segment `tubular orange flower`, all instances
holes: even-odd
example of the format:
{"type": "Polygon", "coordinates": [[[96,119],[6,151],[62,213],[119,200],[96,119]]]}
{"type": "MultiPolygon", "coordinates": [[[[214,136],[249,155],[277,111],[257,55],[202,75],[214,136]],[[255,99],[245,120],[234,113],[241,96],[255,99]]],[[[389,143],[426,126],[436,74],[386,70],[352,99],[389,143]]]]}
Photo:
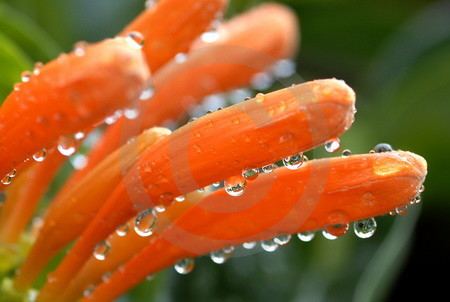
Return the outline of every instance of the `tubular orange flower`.
{"type": "Polygon", "coordinates": [[[259,93],[253,98],[192,120],[173,132],[160,126],[168,119],[179,121],[185,112],[207,95],[249,85],[256,74],[266,71],[278,61],[294,55],[298,42],[298,23],[291,11],[278,4],[262,5],[204,34],[228,3],[224,0],[161,0],[132,21],[116,38],[90,45],[77,44],[73,52],[23,75],[23,80],[0,107],[0,173],[10,179],[18,172],[15,182],[6,189],[7,200],[0,209],[0,254],[5,243],[16,244],[46,188],[67,155],[71,155],[85,135],[110,117],[116,124],[108,123],[100,139],[90,152],[87,167],[73,173],[43,214],[43,221],[31,250],[14,277],[0,284],[0,294],[7,292],[6,297],[27,293],[55,254],[73,242],[71,248],[40,290],[36,301],[112,301],[147,277],[174,264],[182,274],[192,269],[192,258],[210,253],[216,261],[226,261],[234,246],[261,240],[264,249],[273,250],[289,241],[291,234],[322,230],[329,239],[344,235],[351,221],[363,225],[361,236],[368,237],[372,231],[373,218],[402,208],[416,201],[427,172],[427,162],[418,155],[405,151],[379,150],[384,152],[307,161],[303,153],[338,137],[352,126],[355,112],[355,93],[344,81],[332,79],[310,81],[268,93],[259,93]],[[209,189],[211,185],[222,181],[223,189],[209,189]],[[41,163],[43,151],[47,152],[47,160],[41,163]],[[95,285],[93,292],[84,290],[95,285]],[[37,162],[28,161],[33,155],[37,162]],[[281,160],[285,167],[276,166],[281,160]]]}

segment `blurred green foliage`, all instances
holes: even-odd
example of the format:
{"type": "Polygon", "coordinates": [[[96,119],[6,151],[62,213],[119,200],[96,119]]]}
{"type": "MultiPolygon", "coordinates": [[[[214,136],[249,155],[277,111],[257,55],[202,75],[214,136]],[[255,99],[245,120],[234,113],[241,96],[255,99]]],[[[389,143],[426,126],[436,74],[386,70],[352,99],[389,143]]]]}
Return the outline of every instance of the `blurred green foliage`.
{"type": "MultiPolygon", "coordinates": [[[[350,233],[333,242],[318,238],[307,244],[296,241],[274,253],[255,252],[252,256],[241,250],[226,264],[218,266],[204,257],[198,259],[196,269],[189,276],[179,276],[171,270],[160,273],[153,282],[145,282],[123,297],[121,301],[362,301],[386,301],[404,297],[410,282],[415,282],[414,276],[426,276],[421,269],[431,274],[429,267],[446,263],[445,254],[449,252],[448,240],[442,234],[442,230],[450,227],[447,217],[449,213],[447,173],[450,169],[447,153],[450,148],[450,1],[417,0],[413,1],[309,0],[285,0],[280,2],[290,6],[300,18],[302,36],[300,50],[297,57],[298,73],[305,80],[330,77],[343,79],[356,90],[358,111],[353,128],[342,137],[343,148],[351,148],[353,153],[367,152],[379,142],[389,142],[396,148],[412,151],[425,157],[430,165],[423,206],[414,207],[406,217],[380,217],[377,234],[369,240],[360,240],[350,233]]],[[[81,0],[77,1],[25,0],[2,0],[0,4],[0,100],[5,98],[23,70],[31,68],[34,61],[48,61],[62,51],[69,51],[76,41],[83,40],[91,42],[114,36],[126,24],[143,9],[143,0],[81,0]]],[[[231,0],[227,18],[264,1],[250,0],[231,0]]],[[[425,280],[420,284],[425,292],[431,283],[425,280]]],[[[434,289],[439,288],[440,280],[433,280],[434,289]]]]}

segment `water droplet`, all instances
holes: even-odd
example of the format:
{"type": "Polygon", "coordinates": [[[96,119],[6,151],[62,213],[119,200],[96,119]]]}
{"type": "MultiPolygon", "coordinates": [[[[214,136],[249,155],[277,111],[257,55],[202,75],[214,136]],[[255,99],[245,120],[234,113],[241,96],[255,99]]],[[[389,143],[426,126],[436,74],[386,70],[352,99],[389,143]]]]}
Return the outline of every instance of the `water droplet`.
{"type": "Polygon", "coordinates": [[[150,274],[146,276],[146,280],[149,281],[151,281],[155,279],[155,275],[154,274],[150,274]]]}
{"type": "Polygon", "coordinates": [[[296,69],[296,63],[292,60],[287,59],[283,59],[276,62],[272,69],[273,74],[278,78],[286,78],[291,76],[295,73],[296,69]]]}
{"type": "Polygon", "coordinates": [[[80,41],[76,43],[75,43],[73,48],[73,52],[75,55],[76,56],[80,57],[84,56],[86,52],[86,48],[88,45],[88,43],[84,41],[80,41]]]}
{"type": "Polygon", "coordinates": [[[422,199],[420,195],[418,195],[414,197],[410,202],[410,204],[416,204],[420,203],[422,199]]]}
{"type": "Polygon", "coordinates": [[[5,185],[7,185],[11,183],[12,179],[12,177],[8,175],[6,175],[1,179],[1,183],[5,185]]]}
{"type": "Polygon", "coordinates": [[[389,152],[393,151],[393,149],[391,145],[386,143],[380,143],[375,146],[373,150],[376,152],[374,153],[380,153],[389,152]]]}
{"type": "Polygon", "coordinates": [[[259,173],[257,169],[249,169],[247,170],[242,172],[242,176],[247,180],[254,180],[258,177],[259,173]]]}
{"type": "Polygon", "coordinates": [[[256,102],[261,103],[263,103],[266,99],[266,95],[263,93],[259,93],[257,94],[256,94],[255,98],[256,102]]]}
{"type": "Polygon", "coordinates": [[[340,148],[340,142],[339,138],[334,138],[325,142],[325,150],[330,153],[332,153],[337,152],[340,148]]]}
{"type": "Polygon", "coordinates": [[[354,229],[355,234],[360,238],[368,238],[372,236],[375,233],[377,225],[376,220],[373,218],[367,218],[369,219],[365,219],[357,221],[353,223],[354,229]]]}
{"type": "Polygon", "coordinates": [[[158,0],[146,0],[145,3],[145,8],[148,9],[155,7],[157,4],[158,0]]]}
{"type": "Polygon", "coordinates": [[[423,185],[422,184],[419,190],[419,193],[421,193],[425,191],[425,186],[423,185]]]}
{"type": "Polygon", "coordinates": [[[224,186],[225,190],[229,195],[234,196],[240,196],[244,193],[247,183],[246,179],[244,177],[240,176],[234,176],[229,178],[224,182],[224,186]]]}
{"type": "Polygon", "coordinates": [[[175,201],[179,202],[183,202],[185,200],[185,196],[181,195],[182,196],[175,197],[175,201]]]}
{"type": "Polygon", "coordinates": [[[150,99],[154,94],[155,93],[154,88],[153,86],[149,85],[149,87],[148,87],[144,90],[143,91],[140,96],[139,99],[142,101],[150,99]]]}
{"type": "Polygon", "coordinates": [[[134,224],[134,229],[136,233],[140,236],[145,237],[152,235],[153,232],[157,224],[157,218],[155,213],[153,210],[149,209],[142,212],[136,217],[134,224]]]}
{"type": "Polygon", "coordinates": [[[143,47],[144,43],[144,39],[143,35],[140,32],[134,31],[129,33],[125,36],[125,41],[133,48],[137,49],[141,49],[143,47]]]}
{"type": "Polygon", "coordinates": [[[221,183],[222,182],[216,182],[211,185],[214,187],[220,187],[221,183]]]}
{"type": "Polygon", "coordinates": [[[174,61],[179,64],[181,64],[185,62],[186,62],[187,58],[187,57],[186,53],[177,53],[174,58],[174,61]]]}
{"type": "Polygon", "coordinates": [[[95,287],[92,285],[88,286],[83,292],[83,297],[87,297],[94,291],[95,287]]]}
{"type": "Polygon", "coordinates": [[[39,75],[40,73],[40,71],[44,65],[42,62],[37,62],[34,64],[33,73],[35,75],[39,75]]]}
{"type": "Polygon", "coordinates": [[[121,237],[126,236],[129,230],[129,224],[127,223],[125,223],[117,227],[116,232],[117,235],[121,237]]]}
{"type": "Polygon", "coordinates": [[[29,82],[30,79],[32,74],[30,71],[24,71],[23,73],[22,71],[21,78],[22,82],[29,82]]]}
{"type": "Polygon", "coordinates": [[[110,252],[111,250],[111,246],[109,242],[107,241],[103,241],[96,245],[96,246],[94,249],[94,257],[98,260],[105,260],[107,256],[110,252]]]}
{"type": "Polygon", "coordinates": [[[201,40],[205,43],[211,43],[216,42],[219,38],[219,34],[216,29],[212,29],[212,30],[205,32],[201,35],[201,40]]]}
{"type": "Polygon", "coordinates": [[[261,245],[262,249],[268,252],[272,252],[278,249],[279,245],[277,244],[273,238],[272,239],[266,240],[261,241],[261,245]]]}
{"type": "Polygon", "coordinates": [[[228,253],[223,249],[221,250],[214,251],[210,253],[210,257],[213,262],[218,264],[222,264],[226,262],[229,259],[230,255],[229,253],[228,253]]]}
{"type": "Polygon", "coordinates": [[[154,208],[156,212],[161,213],[165,211],[166,209],[167,208],[163,205],[156,205],[154,208]]]}
{"type": "Polygon", "coordinates": [[[345,234],[347,231],[349,227],[349,224],[347,223],[339,223],[337,224],[330,224],[326,225],[323,231],[323,234],[325,238],[330,239],[335,239],[345,234]]]}
{"type": "Polygon", "coordinates": [[[102,275],[101,280],[106,283],[110,282],[109,281],[110,276],[111,278],[112,273],[110,272],[106,272],[106,273],[102,275]]]}
{"type": "Polygon", "coordinates": [[[199,193],[204,193],[205,191],[205,189],[204,188],[200,188],[196,191],[199,193]]]}
{"type": "Polygon", "coordinates": [[[186,274],[190,273],[193,269],[195,265],[195,263],[193,259],[189,258],[185,258],[185,259],[180,260],[176,263],[174,267],[176,271],[180,274],[186,274]]]}
{"type": "Polygon", "coordinates": [[[351,151],[348,149],[344,150],[342,153],[342,157],[347,157],[351,155],[351,151]]]}
{"type": "Polygon", "coordinates": [[[275,167],[275,165],[271,164],[269,165],[267,165],[261,168],[264,173],[270,173],[274,171],[275,167]]]}
{"type": "Polygon", "coordinates": [[[250,97],[246,97],[245,96],[244,101],[249,101],[253,99],[250,97]]]}
{"type": "Polygon", "coordinates": [[[124,115],[127,119],[132,120],[138,117],[139,115],[139,110],[136,108],[128,108],[124,110],[124,115]]]}
{"type": "Polygon", "coordinates": [[[16,176],[17,172],[17,170],[15,169],[13,169],[6,175],[12,178],[14,178],[16,176]]]}
{"type": "Polygon", "coordinates": [[[196,118],[198,117],[191,117],[188,121],[188,122],[192,122],[198,119],[196,118]]]}
{"type": "Polygon", "coordinates": [[[315,232],[313,231],[308,231],[306,232],[302,232],[297,234],[298,237],[301,241],[306,242],[310,242],[315,236],[315,232]]]}
{"type": "Polygon", "coordinates": [[[283,163],[285,167],[291,170],[295,170],[299,168],[303,163],[303,157],[301,154],[297,154],[292,156],[291,156],[283,159],[283,163]]]}
{"type": "Polygon", "coordinates": [[[73,155],[76,151],[76,142],[73,136],[71,135],[67,135],[63,136],[59,136],[61,137],[58,139],[58,143],[57,148],[60,153],[65,156],[69,156],[73,155]]]}
{"type": "Polygon", "coordinates": [[[407,206],[405,205],[401,206],[400,206],[395,209],[396,214],[400,215],[404,215],[407,214],[408,210],[407,206]]]}
{"type": "Polygon", "coordinates": [[[285,245],[288,244],[291,239],[291,235],[287,234],[289,235],[281,235],[274,238],[274,240],[277,244],[281,245],[285,245]]]}
{"type": "Polygon", "coordinates": [[[242,246],[246,249],[252,249],[256,246],[257,242],[246,242],[245,244],[244,242],[242,246]]]}

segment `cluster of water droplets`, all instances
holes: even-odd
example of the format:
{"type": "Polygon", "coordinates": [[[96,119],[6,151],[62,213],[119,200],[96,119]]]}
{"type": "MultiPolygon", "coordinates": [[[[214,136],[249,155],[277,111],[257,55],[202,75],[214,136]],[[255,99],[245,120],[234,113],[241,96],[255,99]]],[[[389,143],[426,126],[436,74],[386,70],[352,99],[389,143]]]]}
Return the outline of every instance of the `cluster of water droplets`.
{"type": "Polygon", "coordinates": [[[16,176],[17,172],[16,169],[13,169],[8,173],[1,179],[1,183],[4,185],[7,185],[11,183],[12,179],[16,176]]]}

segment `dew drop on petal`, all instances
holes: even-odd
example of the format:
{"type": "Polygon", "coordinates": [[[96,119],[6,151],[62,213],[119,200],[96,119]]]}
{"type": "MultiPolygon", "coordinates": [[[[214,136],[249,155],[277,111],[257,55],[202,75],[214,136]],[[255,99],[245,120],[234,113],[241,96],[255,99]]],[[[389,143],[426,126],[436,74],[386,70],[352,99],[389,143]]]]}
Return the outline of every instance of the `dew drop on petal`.
{"type": "Polygon", "coordinates": [[[6,175],[1,179],[1,183],[4,185],[7,185],[11,183],[12,179],[12,177],[8,175],[6,175]]]}
{"type": "Polygon", "coordinates": [[[291,170],[295,170],[299,168],[303,163],[303,156],[300,154],[295,154],[297,155],[290,156],[283,159],[283,163],[285,167],[291,170]]]}
{"type": "Polygon", "coordinates": [[[186,62],[187,58],[187,57],[186,53],[177,53],[174,58],[174,61],[179,64],[181,64],[185,62],[186,62]]]}
{"type": "Polygon", "coordinates": [[[221,182],[216,182],[211,185],[214,187],[219,187],[221,184],[221,182]]]}
{"type": "Polygon", "coordinates": [[[144,90],[143,91],[139,97],[139,101],[140,100],[142,101],[150,99],[154,94],[154,87],[150,85],[149,87],[148,87],[144,90]]]}
{"type": "Polygon", "coordinates": [[[329,224],[324,227],[323,232],[324,237],[332,240],[345,234],[347,231],[349,227],[349,224],[347,223],[340,223],[338,224],[329,224]]]}
{"type": "Polygon", "coordinates": [[[242,176],[247,180],[255,180],[258,176],[259,174],[258,169],[249,169],[242,172],[242,176]]]}
{"type": "Polygon", "coordinates": [[[380,153],[389,152],[393,151],[393,149],[391,145],[386,143],[380,143],[375,146],[373,150],[376,152],[374,153],[380,153]]]}
{"type": "Polygon", "coordinates": [[[246,242],[241,245],[246,249],[251,249],[255,248],[255,247],[257,243],[258,242],[246,242]]]}
{"type": "Polygon", "coordinates": [[[403,215],[407,214],[408,210],[407,206],[405,205],[401,206],[400,206],[395,209],[395,213],[399,215],[403,215]]]}
{"type": "Polygon", "coordinates": [[[195,265],[194,259],[189,258],[185,258],[185,259],[180,260],[174,265],[174,269],[180,274],[186,274],[190,273],[193,269],[195,265]]]}
{"type": "Polygon", "coordinates": [[[212,29],[212,30],[205,32],[200,36],[201,40],[205,43],[211,43],[216,42],[219,38],[219,34],[216,29],[212,29]]]}
{"type": "Polygon", "coordinates": [[[247,185],[247,182],[245,178],[241,176],[233,176],[224,181],[224,185],[225,191],[231,196],[241,196],[244,192],[247,185]]]}
{"type": "Polygon", "coordinates": [[[73,48],[73,52],[75,55],[76,56],[80,57],[84,56],[86,52],[86,48],[88,45],[88,43],[84,41],[80,41],[76,43],[75,43],[73,48]]]}
{"type": "Polygon", "coordinates": [[[267,165],[261,168],[264,173],[270,173],[274,171],[275,167],[273,164],[269,164],[271,165],[267,165]]]}
{"type": "Polygon", "coordinates": [[[83,297],[87,297],[94,291],[95,287],[92,285],[88,286],[83,292],[83,297]]]}
{"type": "Polygon", "coordinates": [[[152,235],[153,232],[157,224],[157,217],[154,211],[150,209],[142,212],[137,216],[134,222],[134,229],[137,234],[142,237],[146,237],[152,235]]]}
{"type": "Polygon", "coordinates": [[[16,176],[17,172],[17,170],[15,169],[13,169],[6,175],[12,178],[14,178],[16,176]]]}
{"type": "Polygon", "coordinates": [[[35,75],[39,75],[41,70],[41,68],[45,65],[41,62],[37,62],[34,64],[33,73],[35,75]]]}
{"type": "Polygon", "coordinates": [[[263,240],[260,242],[262,249],[268,252],[272,252],[278,249],[279,245],[275,242],[274,238],[267,240],[263,240]]]}
{"type": "Polygon", "coordinates": [[[137,49],[141,49],[143,47],[144,43],[144,39],[143,35],[140,32],[134,31],[129,33],[125,36],[125,41],[133,48],[137,49]]]}
{"type": "Polygon", "coordinates": [[[332,153],[337,152],[340,148],[340,142],[339,138],[333,138],[325,142],[325,149],[327,152],[332,153]]]}
{"type": "Polygon", "coordinates": [[[372,236],[375,233],[377,225],[376,220],[373,218],[367,218],[369,219],[365,219],[354,222],[353,227],[354,225],[354,231],[356,235],[360,238],[368,238],[372,236]]]}
{"type": "Polygon", "coordinates": [[[161,213],[165,211],[166,209],[167,208],[163,205],[156,205],[154,208],[156,212],[161,213]]]}
{"type": "Polygon", "coordinates": [[[145,8],[148,9],[155,7],[157,4],[158,0],[146,0],[145,3],[145,8]]]}
{"type": "Polygon", "coordinates": [[[71,135],[67,135],[63,136],[60,136],[59,140],[58,138],[58,143],[57,148],[60,153],[65,156],[69,156],[73,155],[76,151],[76,142],[73,136],[71,135]]]}
{"type": "Polygon", "coordinates": [[[309,231],[305,232],[301,232],[297,234],[298,237],[301,241],[306,242],[310,242],[315,236],[315,232],[313,231],[309,231]]]}
{"type": "Polygon", "coordinates": [[[124,114],[125,118],[129,119],[130,120],[136,119],[139,115],[139,110],[136,108],[128,108],[124,110],[124,114]]]}
{"type": "Polygon", "coordinates": [[[24,71],[23,73],[22,71],[21,78],[22,82],[29,82],[32,74],[30,71],[24,71]]]}
{"type": "Polygon", "coordinates": [[[183,202],[185,200],[185,196],[181,195],[177,197],[175,197],[175,201],[179,202],[183,202]]]}
{"type": "Polygon", "coordinates": [[[288,244],[291,239],[291,235],[287,234],[289,235],[281,235],[274,238],[274,240],[277,244],[281,245],[285,245],[288,244]]]}
{"type": "Polygon", "coordinates": [[[342,157],[347,157],[351,155],[351,151],[348,149],[344,150],[342,153],[342,157]]]}
{"type": "Polygon", "coordinates": [[[218,264],[222,264],[226,262],[229,258],[229,255],[231,254],[228,253],[223,249],[221,250],[214,251],[210,253],[210,257],[213,262],[218,264]]]}
{"type": "Polygon", "coordinates": [[[129,224],[127,223],[125,223],[117,227],[116,232],[117,235],[121,237],[126,236],[129,230],[129,224]]]}
{"type": "Polygon", "coordinates": [[[109,242],[107,241],[103,241],[96,245],[96,246],[94,249],[94,257],[98,260],[105,260],[107,256],[110,252],[111,250],[111,246],[109,242]]]}

